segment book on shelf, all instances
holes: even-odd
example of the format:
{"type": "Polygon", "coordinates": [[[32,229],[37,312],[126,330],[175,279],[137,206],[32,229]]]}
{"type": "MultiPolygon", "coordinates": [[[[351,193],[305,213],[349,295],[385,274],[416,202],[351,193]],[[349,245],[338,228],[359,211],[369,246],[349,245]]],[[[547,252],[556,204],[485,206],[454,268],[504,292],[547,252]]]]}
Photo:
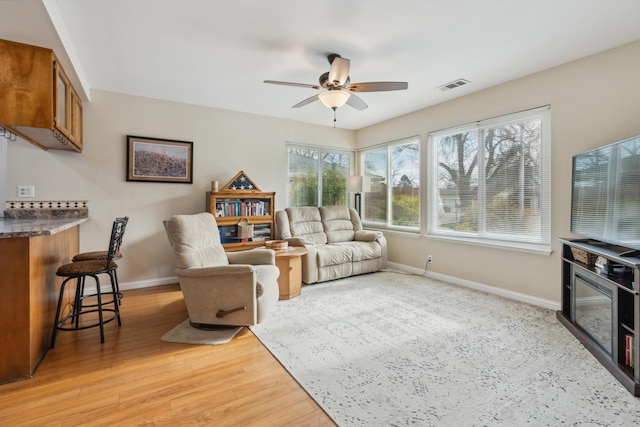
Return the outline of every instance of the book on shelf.
{"type": "Polygon", "coordinates": [[[270,211],[270,202],[263,200],[242,200],[224,199],[226,200],[216,202],[215,213],[216,211],[215,217],[251,216],[262,216],[269,215],[270,211]]]}
{"type": "Polygon", "coordinates": [[[218,228],[219,230],[221,243],[234,243],[239,241],[237,234],[237,226],[219,226],[218,228]]]}
{"type": "Polygon", "coordinates": [[[634,368],[634,345],[633,347],[634,340],[634,336],[628,333],[625,337],[625,366],[632,368],[634,368]]]}
{"type": "Polygon", "coordinates": [[[271,224],[255,224],[254,229],[252,241],[265,241],[271,239],[271,224]]]}
{"type": "Polygon", "coordinates": [[[219,226],[219,230],[221,243],[234,243],[252,241],[254,242],[271,240],[271,224],[254,224],[254,230],[253,237],[242,239],[238,237],[237,225],[219,226]]]}

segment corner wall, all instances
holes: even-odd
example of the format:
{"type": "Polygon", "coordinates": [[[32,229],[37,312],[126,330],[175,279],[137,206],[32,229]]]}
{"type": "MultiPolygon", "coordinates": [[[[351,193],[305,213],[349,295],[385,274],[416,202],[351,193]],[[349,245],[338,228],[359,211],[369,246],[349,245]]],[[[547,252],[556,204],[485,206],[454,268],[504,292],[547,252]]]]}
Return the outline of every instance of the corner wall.
{"type": "Polygon", "coordinates": [[[640,134],[640,40],[633,43],[519,79],[357,131],[357,142],[359,148],[418,134],[426,145],[428,132],[546,105],[551,105],[551,204],[551,232],[553,253],[549,256],[437,240],[426,236],[411,236],[387,233],[390,261],[416,268],[424,268],[427,255],[432,254],[434,261],[429,267],[433,272],[476,282],[552,301],[560,301],[560,259],[558,237],[570,237],[571,158],[574,154],[640,134]]]}
{"type": "Polygon", "coordinates": [[[175,261],[161,222],[175,214],[197,213],[205,210],[205,193],[210,190],[211,181],[218,180],[222,187],[242,169],[264,191],[276,191],[276,209],[286,208],[287,168],[286,142],[291,142],[347,148],[355,148],[355,132],[261,116],[100,91],[92,91],[91,103],[84,105],[84,151],[80,153],[52,150],[44,151],[24,141],[10,142],[8,149],[8,174],[7,199],[16,200],[16,185],[35,185],[36,198],[23,200],[88,200],[90,220],[80,226],[80,251],[106,250],[112,223],[115,217],[126,215],[130,217],[123,243],[124,258],[120,261],[118,274],[123,288],[166,283],[174,277],[175,261]],[[194,142],[194,165],[193,184],[126,182],[126,137],[132,135],[194,142]]]}

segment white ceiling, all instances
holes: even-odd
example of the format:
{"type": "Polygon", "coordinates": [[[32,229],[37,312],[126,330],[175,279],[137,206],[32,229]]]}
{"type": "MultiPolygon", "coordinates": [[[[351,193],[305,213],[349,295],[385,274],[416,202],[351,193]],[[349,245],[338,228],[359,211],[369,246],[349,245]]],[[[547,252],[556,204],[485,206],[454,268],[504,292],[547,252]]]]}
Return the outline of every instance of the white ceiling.
{"type": "Polygon", "coordinates": [[[0,38],[53,48],[68,66],[73,65],[72,79],[86,90],[92,88],[264,115],[329,126],[333,125],[333,112],[318,101],[296,110],[290,106],[317,93],[312,89],[263,84],[265,79],[315,84],[321,74],[329,69],[326,54],[337,53],[351,60],[351,81],[408,81],[407,91],[359,94],[370,107],[362,112],[346,106],[337,110],[337,127],[357,129],[620,45],[640,39],[640,0],[327,0],[245,0],[227,1],[203,0],[0,0],[0,38]],[[460,78],[468,79],[472,84],[441,93],[436,87],[460,78]]]}

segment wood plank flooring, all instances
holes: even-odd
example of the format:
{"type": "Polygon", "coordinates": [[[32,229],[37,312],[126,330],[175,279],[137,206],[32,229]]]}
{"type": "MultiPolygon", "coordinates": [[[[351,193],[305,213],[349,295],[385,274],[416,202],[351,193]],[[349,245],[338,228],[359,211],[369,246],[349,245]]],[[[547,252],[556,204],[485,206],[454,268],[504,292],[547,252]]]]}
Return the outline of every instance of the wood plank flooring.
{"type": "Polygon", "coordinates": [[[98,328],[59,333],[55,348],[49,351],[33,378],[0,386],[0,426],[146,425],[285,426],[336,426],[333,422],[246,327],[231,343],[220,346],[204,346],[162,342],[160,338],[163,334],[188,317],[181,293],[177,284],[125,291],[121,308],[123,325],[118,328],[115,321],[105,326],[105,344],[100,344],[98,328]]]}

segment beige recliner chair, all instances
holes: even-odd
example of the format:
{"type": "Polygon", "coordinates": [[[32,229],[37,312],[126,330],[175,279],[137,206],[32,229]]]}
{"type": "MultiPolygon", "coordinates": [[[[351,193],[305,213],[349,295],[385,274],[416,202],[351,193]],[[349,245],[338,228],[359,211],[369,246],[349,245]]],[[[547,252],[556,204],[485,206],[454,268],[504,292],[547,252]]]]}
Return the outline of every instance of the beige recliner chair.
{"type": "Polygon", "coordinates": [[[196,327],[206,329],[224,326],[250,326],[262,322],[275,307],[279,296],[279,290],[277,282],[279,271],[275,264],[274,250],[259,249],[226,253],[220,242],[219,230],[214,217],[209,212],[191,215],[176,215],[163,223],[174,251],[178,267],[176,271],[188,311],[191,324],[196,327]]]}

